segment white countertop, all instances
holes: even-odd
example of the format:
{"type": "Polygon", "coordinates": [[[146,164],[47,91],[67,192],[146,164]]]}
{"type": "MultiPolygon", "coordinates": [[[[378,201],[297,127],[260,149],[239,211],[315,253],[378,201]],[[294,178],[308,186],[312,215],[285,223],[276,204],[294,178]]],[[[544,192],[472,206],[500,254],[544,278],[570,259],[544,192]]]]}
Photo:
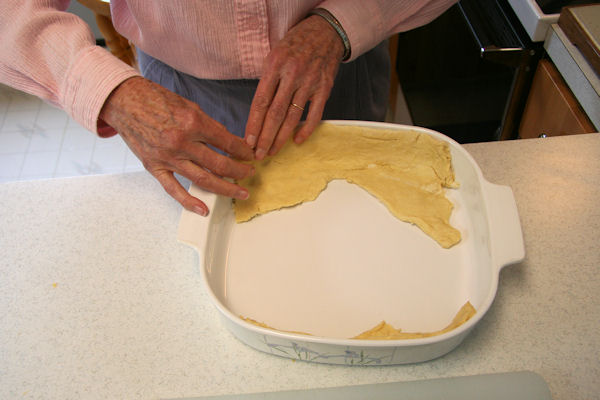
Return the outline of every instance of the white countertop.
{"type": "Polygon", "coordinates": [[[465,145],[480,165],[488,181],[513,187],[522,222],[527,256],[523,263],[503,269],[495,304],[458,349],[437,360],[420,364],[388,367],[346,367],[298,362],[258,352],[237,341],[221,324],[217,313],[203,289],[195,251],[175,241],[180,208],[147,173],[72,178],[0,184],[0,398],[87,399],[106,398],[150,399],[309,388],[398,381],[522,370],[534,370],[547,381],[554,399],[599,399],[600,387],[600,206],[600,135],[589,135],[465,145]]]}

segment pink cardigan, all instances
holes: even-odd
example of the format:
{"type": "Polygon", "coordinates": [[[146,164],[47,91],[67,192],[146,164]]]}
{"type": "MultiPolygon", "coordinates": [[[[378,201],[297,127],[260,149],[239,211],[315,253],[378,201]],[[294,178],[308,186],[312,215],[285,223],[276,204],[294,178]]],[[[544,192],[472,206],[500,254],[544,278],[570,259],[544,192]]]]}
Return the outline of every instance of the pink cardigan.
{"type": "MultiPolygon", "coordinates": [[[[444,11],[457,0],[197,0],[111,0],[113,22],[117,30],[145,52],[183,72],[200,78],[215,79],[260,78],[263,59],[273,46],[294,25],[306,16],[307,12],[316,7],[326,8],[339,20],[349,37],[354,59],[394,33],[411,29],[427,23],[444,11]]],[[[2,42],[0,53],[0,81],[21,90],[38,96],[63,109],[90,131],[97,132],[98,115],[104,102],[113,89],[127,78],[138,75],[134,70],[97,45],[88,26],[75,15],[65,12],[70,0],[2,0],[0,7],[0,35],[2,42]]]]}

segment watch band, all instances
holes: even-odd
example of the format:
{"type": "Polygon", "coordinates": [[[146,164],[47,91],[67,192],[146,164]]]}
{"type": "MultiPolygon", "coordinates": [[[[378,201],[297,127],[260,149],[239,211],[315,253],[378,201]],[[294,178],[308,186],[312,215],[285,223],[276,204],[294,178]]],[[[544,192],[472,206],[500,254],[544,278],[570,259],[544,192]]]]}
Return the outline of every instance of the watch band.
{"type": "Polygon", "coordinates": [[[344,48],[344,53],[341,61],[346,61],[350,58],[351,54],[351,48],[349,40],[347,35],[345,31],[339,21],[327,10],[323,8],[316,8],[310,11],[308,15],[317,15],[325,19],[334,29],[338,34],[343,42],[344,48]]]}

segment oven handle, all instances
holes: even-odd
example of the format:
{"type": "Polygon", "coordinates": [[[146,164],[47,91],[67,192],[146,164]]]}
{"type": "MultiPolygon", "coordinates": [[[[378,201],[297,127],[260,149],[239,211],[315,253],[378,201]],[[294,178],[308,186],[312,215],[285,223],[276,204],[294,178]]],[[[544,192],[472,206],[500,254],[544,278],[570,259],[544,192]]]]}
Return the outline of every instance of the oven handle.
{"type": "Polygon", "coordinates": [[[473,1],[467,0],[462,0],[457,5],[479,49],[481,58],[513,67],[519,67],[527,56],[527,52],[524,46],[500,8],[495,9],[493,13],[489,8],[484,10],[484,6],[494,6],[493,2],[486,2],[483,4],[478,0],[473,1]],[[494,25],[503,25],[494,32],[494,25]],[[499,34],[495,33],[499,30],[503,32],[499,34]]]}

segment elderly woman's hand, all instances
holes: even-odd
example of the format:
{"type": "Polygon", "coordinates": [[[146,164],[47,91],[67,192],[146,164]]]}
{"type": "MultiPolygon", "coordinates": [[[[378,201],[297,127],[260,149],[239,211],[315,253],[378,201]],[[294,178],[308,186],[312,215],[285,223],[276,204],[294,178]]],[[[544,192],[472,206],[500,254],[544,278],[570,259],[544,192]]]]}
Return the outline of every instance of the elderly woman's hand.
{"type": "MultiPolygon", "coordinates": [[[[119,133],[130,148],[143,163],[145,168],[156,178],[167,192],[187,209],[202,215],[207,215],[209,210],[201,200],[190,195],[174,177],[174,172],[184,176],[202,188],[218,194],[241,199],[247,198],[248,194],[247,190],[222,178],[243,179],[253,173],[253,167],[218,153],[211,149],[208,145],[221,149],[235,158],[243,160],[251,160],[254,152],[242,139],[228,132],[225,127],[205,114],[198,105],[152,82],[140,77],[125,80],[107,99],[99,118],[119,133]]],[[[108,128],[99,128],[100,135],[108,128]]]]}
{"type": "Polygon", "coordinates": [[[296,143],[301,143],[310,135],[320,121],[344,52],[344,45],[339,35],[325,19],[320,16],[314,15],[303,20],[291,29],[285,36],[271,51],[265,60],[262,77],[259,82],[251,107],[245,134],[246,143],[255,148],[255,157],[260,160],[266,156],[276,154],[292,134],[300,121],[305,107],[310,104],[305,124],[299,129],[294,138],[296,143]]]}

